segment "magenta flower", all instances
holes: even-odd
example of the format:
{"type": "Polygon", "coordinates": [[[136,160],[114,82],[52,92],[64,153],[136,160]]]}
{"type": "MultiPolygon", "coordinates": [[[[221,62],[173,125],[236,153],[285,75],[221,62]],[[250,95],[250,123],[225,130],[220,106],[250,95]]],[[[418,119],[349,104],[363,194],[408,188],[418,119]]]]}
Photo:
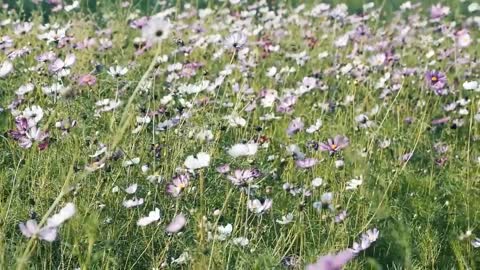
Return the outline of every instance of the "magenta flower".
{"type": "Polygon", "coordinates": [[[333,139],[329,138],[326,143],[320,143],[319,146],[320,151],[329,151],[330,154],[333,154],[348,146],[349,144],[349,140],[347,137],[340,135],[336,135],[333,139]]]}
{"type": "Polygon", "coordinates": [[[189,175],[187,174],[182,174],[173,178],[171,183],[167,185],[167,193],[174,197],[178,197],[185,188],[188,187],[189,183],[189,175]]]}
{"type": "Polygon", "coordinates": [[[441,72],[437,71],[427,71],[425,75],[425,77],[428,87],[432,89],[437,95],[445,95],[448,93],[447,90],[447,79],[445,74],[441,72]]]}
{"type": "Polygon", "coordinates": [[[341,251],[336,254],[328,254],[324,256],[322,256],[313,264],[307,265],[306,270],[340,270],[350,261],[354,258],[356,254],[349,249],[348,249],[341,251]]]}

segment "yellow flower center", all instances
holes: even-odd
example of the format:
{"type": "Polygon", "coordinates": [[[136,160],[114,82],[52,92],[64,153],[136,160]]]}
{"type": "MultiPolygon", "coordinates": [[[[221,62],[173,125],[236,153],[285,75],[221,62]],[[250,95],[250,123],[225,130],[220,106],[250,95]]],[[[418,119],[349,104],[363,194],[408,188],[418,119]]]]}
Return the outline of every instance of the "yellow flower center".
{"type": "Polygon", "coordinates": [[[438,77],[434,76],[432,76],[431,81],[433,82],[437,82],[438,81],[438,77]]]}
{"type": "Polygon", "coordinates": [[[332,144],[331,147],[333,150],[336,150],[338,146],[336,144],[332,144]]]}
{"type": "Polygon", "coordinates": [[[179,189],[183,189],[186,188],[186,184],[184,183],[180,183],[178,186],[179,189]]]}

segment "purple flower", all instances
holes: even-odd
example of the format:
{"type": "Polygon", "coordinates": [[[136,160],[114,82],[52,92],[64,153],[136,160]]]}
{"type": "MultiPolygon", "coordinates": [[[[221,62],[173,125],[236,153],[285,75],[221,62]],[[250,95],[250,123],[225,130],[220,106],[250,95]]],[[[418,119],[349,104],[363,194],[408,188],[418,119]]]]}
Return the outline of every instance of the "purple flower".
{"type": "Polygon", "coordinates": [[[432,6],[430,10],[430,15],[432,19],[439,19],[449,14],[450,12],[450,8],[445,6],[440,5],[442,4],[439,4],[432,6]]]}
{"type": "Polygon", "coordinates": [[[313,264],[307,265],[306,270],[339,270],[343,268],[346,264],[354,258],[356,254],[349,249],[348,249],[341,251],[336,254],[328,254],[324,256],[322,256],[313,264]]]}
{"type": "Polygon", "coordinates": [[[304,124],[301,119],[302,118],[294,118],[290,123],[287,129],[287,135],[290,136],[294,135],[296,133],[304,128],[304,124]]]}
{"type": "Polygon", "coordinates": [[[260,171],[256,169],[250,169],[242,170],[239,169],[235,170],[233,175],[230,175],[226,177],[236,186],[244,186],[251,183],[254,180],[260,176],[260,171]]]}
{"type": "Polygon", "coordinates": [[[425,78],[429,87],[430,88],[438,95],[446,95],[447,93],[447,79],[445,74],[441,72],[437,71],[427,71],[425,75],[425,78]]]}
{"type": "Polygon", "coordinates": [[[174,197],[178,197],[183,190],[189,185],[189,175],[187,174],[182,174],[173,178],[171,183],[167,186],[167,193],[168,193],[174,197]]]}
{"type": "Polygon", "coordinates": [[[297,100],[297,97],[295,96],[286,96],[288,97],[283,98],[277,107],[277,111],[283,113],[288,113],[292,111],[293,111],[293,107],[295,104],[297,100]]]}
{"type": "Polygon", "coordinates": [[[336,135],[333,139],[329,138],[326,143],[320,143],[319,146],[320,151],[329,151],[330,154],[333,154],[348,146],[349,144],[349,140],[347,137],[340,135],[336,135]]]}
{"type": "Polygon", "coordinates": [[[297,167],[302,168],[310,168],[317,164],[319,162],[314,158],[304,158],[306,159],[296,160],[296,162],[295,162],[297,167]]]}
{"type": "Polygon", "coordinates": [[[43,151],[48,145],[48,140],[49,134],[41,130],[35,126],[29,127],[27,118],[21,117],[17,117],[15,121],[16,123],[16,129],[8,132],[13,139],[18,142],[19,146],[23,148],[30,148],[34,142],[38,142],[38,148],[43,151]]]}

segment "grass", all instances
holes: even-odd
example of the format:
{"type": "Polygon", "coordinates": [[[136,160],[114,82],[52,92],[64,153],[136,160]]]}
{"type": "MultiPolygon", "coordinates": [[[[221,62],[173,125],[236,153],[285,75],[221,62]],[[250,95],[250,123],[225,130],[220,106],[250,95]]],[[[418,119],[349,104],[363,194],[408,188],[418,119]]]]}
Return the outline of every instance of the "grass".
{"type": "MultiPolygon", "coordinates": [[[[384,20],[367,20],[372,37],[356,42],[359,50],[354,58],[350,57],[355,42],[351,40],[345,48],[332,45],[340,36],[356,27],[322,15],[315,17],[306,15],[313,3],[299,13],[279,3],[276,11],[286,14],[272,26],[260,21],[260,15],[250,21],[224,14],[219,5],[212,5],[218,12],[200,20],[193,9],[170,15],[175,28],[167,39],[138,56],[132,40],[142,32],[127,26],[138,3],[140,17],[151,3],[142,1],[121,9],[117,3],[97,3],[93,13],[91,1],[81,3],[80,10],[47,14],[34,9],[1,13],[1,19],[30,19],[35,25],[27,35],[14,34],[12,25],[1,28],[1,35],[13,37],[16,49],[28,46],[32,52],[12,60],[15,69],[0,81],[0,139],[0,269],[155,269],[284,269],[286,260],[296,261],[292,269],[302,269],[319,256],[349,248],[368,229],[379,228],[379,239],[347,265],[345,269],[475,269],[480,263],[478,252],[471,243],[478,233],[479,211],[479,152],[478,92],[463,89],[463,82],[478,80],[478,26],[466,24],[473,15],[465,11],[470,2],[452,5],[451,13],[439,22],[429,22],[428,3],[409,11],[398,12],[398,3],[388,2],[384,10],[373,9],[366,14],[392,14],[384,20]],[[24,150],[9,133],[15,126],[15,116],[33,105],[39,105],[45,114],[37,126],[49,132],[49,147],[42,151],[36,143],[24,150]],[[76,214],[58,229],[58,239],[50,243],[22,235],[18,224],[30,219],[43,220],[60,210],[69,201],[76,205],[76,214]],[[177,198],[168,194],[165,189],[176,173],[185,172],[185,158],[204,151],[212,157],[208,167],[191,172],[190,186],[177,198]],[[259,33],[249,35],[247,58],[242,60],[241,52],[227,50],[217,59],[213,55],[223,49],[223,40],[241,24],[251,31],[263,25],[259,33]],[[237,188],[215,168],[227,162],[232,170],[256,168],[262,173],[254,185],[244,189],[237,188]],[[305,77],[316,77],[326,87],[300,95],[290,114],[277,112],[281,97],[300,87],[305,77]],[[65,78],[50,72],[47,64],[38,64],[34,57],[51,50],[61,59],[74,52],[76,60],[65,78]],[[67,33],[75,40],[60,47],[63,41],[48,43],[38,39],[37,34],[44,33],[37,27],[47,19],[52,24],[71,25],[67,33]],[[436,28],[452,21],[469,29],[473,44],[465,48],[455,47],[455,42],[436,28]],[[438,97],[424,82],[424,71],[436,69],[446,73],[450,94],[438,97]],[[310,148],[311,142],[322,142],[338,134],[348,136],[350,145],[333,156],[310,148]],[[226,152],[233,144],[257,140],[262,136],[269,139],[254,156],[233,158],[226,152]],[[374,67],[369,60],[379,49],[369,50],[368,46],[377,46],[386,40],[400,59],[374,67]],[[232,71],[217,88],[192,94],[180,93],[182,87],[208,80],[213,84],[226,69],[232,71]],[[320,160],[310,169],[299,169],[286,146],[296,144],[307,156],[320,160]],[[28,81],[35,86],[16,111],[6,108],[16,97],[15,91],[28,81]],[[246,204],[254,198],[274,200],[272,208],[262,214],[251,213],[246,204]],[[186,68],[171,72],[173,63],[202,63],[194,75],[171,79],[173,74],[187,72],[186,68]],[[179,212],[186,215],[187,223],[179,233],[167,234],[164,229],[179,212]],[[96,115],[96,102],[106,98],[114,100],[117,95],[122,104],[118,108],[96,115]],[[279,96],[273,107],[262,107],[258,97],[263,89],[275,89],[279,96]],[[56,82],[70,87],[68,93],[54,97],[43,94],[42,88],[56,82]],[[144,227],[137,226],[137,220],[156,208],[160,208],[161,220],[144,227]],[[334,210],[317,210],[312,206],[327,192],[333,192],[334,210]],[[164,132],[158,129],[159,124],[185,112],[190,116],[164,132]],[[262,58],[263,50],[256,42],[268,38],[281,49],[262,58]],[[285,130],[297,116],[305,123],[305,128],[291,137],[285,130]],[[97,38],[96,48],[78,49],[72,45],[88,37],[97,38]],[[82,74],[94,74],[97,82],[91,86],[80,86],[77,81],[82,74]],[[114,65],[128,66],[126,76],[112,77],[107,72],[114,65]],[[232,127],[224,117],[235,114],[245,119],[246,126],[232,127]],[[161,110],[136,134],[137,118],[161,110]],[[231,224],[233,230],[224,242],[218,238],[218,226],[231,224]],[[265,75],[271,66],[295,69],[272,78],[265,75]],[[77,124],[67,131],[55,127],[55,123],[64,119],[76,120],[77,124]],[[301,66],[287,54],[303,52],[311,57],[301,66]],[[364,113],[376,125],[363,129],[355,119],[364,113]],[[122,203],[134,197],[145,199],[143,205],[126,209],[122,203]],[[355,190],[346,190],[349,180],[363,176],[363,183],[355,190]],[[417,14],[426,26],[413,27],[407,16],[417,14]],[[448,112],[443,107],[464,98],[470,101],[448,112]],[[211,130],[213,137],[203,142],[195,137],[203,130],[211,130]],[[320,118],[324,125],[315,133],[304,132],[320,118]],[[293,222],[283,225],[275,222],[288,213],[294,214],[293,222]],[[399,29],[414,28],[401,43],[397,40],[399,29]],[[105,162],[105,167],[91,172],[85,169],[97,161],[105,162]],[[431,120],[450,116],[447,125],[433,125],[431,120]],[[390,89],[401,86],[384,99],[378,98],[385,87],[390,89]],[[135,195],[128,194],[123,190],[133,183],[139,184],[135,195]],[[344,209],[349,214],[343,222],[337,223],[333,220],[344,209]],[[102,37],[112,41],[112,48],[99,49],[102,37]],[[268,121],[259,120],[267,113],[275,113],[280,119],[268,121]],[[295,196],[283,188],[286,183],[300,189],[295,196]],[[400,76],[405,67],[418,69],[412,76],[400,76]],[[446,153],[436,151],[434,145],[441,142],[448,146],[446,153]],[[215,39],[218,33],[220,41],[195,45],[202,38],[215,39]],[[387,73],[392,76],[378,89],[375,84],[387,73]],[[139,157],[140,163],[123,167],[124,162],[139,157]],[[248,246],[233,243],[240,237],[248,238],[248,246]],[[105,145],[108,151],[98,157],[90,157],[105,145]],[[323,186],[313,187],[312,179],[323,178],[323,186]],[[386,138],[392,142],[386,149],[377,145],[386,138]],[[304,36],[312,36],[317,42],[311,48],[304,36]],[[188,30],[199,25],[205,29],[204,34],[188,30]],[[458,238],[469,229],[473,234],[463,241],[458,238]],[[441,59],[442,51],[455,48],[451,55],[441,59]],[[106,28],[112,29],[112,35],[95,32],[106,28]],[[161,102],[170,93],[173,100],[166,105],[161,102]],[[343,168],[335,168],[337,159],[345,161],[343,168]],[[154,183],[146,179],[153,175],[162,177],[154,183]],[[252,112],[246,109],[253,101],[258,106],[252,112]],[[402,162],[401,157],[411,152],[414,156],[402,162]],[[351,71],[341,72],[348,63],[354,67],[351,71]],[[165,63],[156,59],[163,55],[169,56],[165,63]],[[283,38],[274,30],[283,29],[286,34],[283,38]],[[326,59],[317,57],[321,52],[328,52],[326,59]],[[447,160],[444,165],[438,166],[439,157],[447,160]],[[431,59],[426,56],[431,49],[436,53],[431,59]],[[305,27],[293,21],[305,19],[305,27]],[[40,65],[37,72],[28,69],[40,65]],[[151,82],[151,87],[143,87],[145,82],[151,82]],[[141,165],[149,165],[145,173],[141,165]]],[[[350,11],[354,12],[362,4],[349,2],[350,11]]],[[[150,12],[164,10],[160,4],[150,12]]],[[[2,63],[8,58],[6,53],[0,57],[2,63]]]]}

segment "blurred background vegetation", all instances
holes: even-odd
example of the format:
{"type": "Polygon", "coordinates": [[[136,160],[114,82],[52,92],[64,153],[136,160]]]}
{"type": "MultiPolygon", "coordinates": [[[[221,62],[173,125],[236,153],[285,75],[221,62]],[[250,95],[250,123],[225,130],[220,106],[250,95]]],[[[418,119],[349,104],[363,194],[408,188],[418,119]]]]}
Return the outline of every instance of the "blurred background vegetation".
{"type": "MultiPolygon", "coordinates": [[[[383,6],[384,14],[386,18],[392,11],[397,10],[399,6],[408,0],[324,0],[320,1],[316,0],[267,0],[271,8],[275,9],[279,3],[284,3],[288,6],[293,7],[300,5],[300,4],[313,5],[320,3],[329,3],[333,5],[341,3],[347,4],[351,13],[360,13],[364,4],[374,2],[376,6],[383,6]]],[[[126,0],[132,3],[131,8],[140,10],[142,14],[149,15],[157,12],[168,7],[180,7],[184,4],[188,3],[199,8],[222,6],[229,0],[132,0],[126,0]]],[[[45,21],[47,21],[51,12],[51,7],[46,0],[36,0],[40,4],[36,4],[31,0],[3,0],[3,4],[8,4],[10,9],[13,9],[21,15],[23,19],[29,19],[36,10],[42,13],[45,21]]],[[[82,13],[101,15],[103,10],[111,10],[117,7],[120,8],[120,4],[125,0],[79,0],[82,13]]],[[[412,3],[420,3],[425,9],[436,3],[441,3],[452,7],[455,15],[467,14],[467,5],[477,0],[423,0],[419,1],[411,0],[412,3]]],[[[64,4],[70,4],[74,0],[64,0],[64,4]]],[[[256,0],[246,0],[250,4],[256,2],[256,0]]]]}

